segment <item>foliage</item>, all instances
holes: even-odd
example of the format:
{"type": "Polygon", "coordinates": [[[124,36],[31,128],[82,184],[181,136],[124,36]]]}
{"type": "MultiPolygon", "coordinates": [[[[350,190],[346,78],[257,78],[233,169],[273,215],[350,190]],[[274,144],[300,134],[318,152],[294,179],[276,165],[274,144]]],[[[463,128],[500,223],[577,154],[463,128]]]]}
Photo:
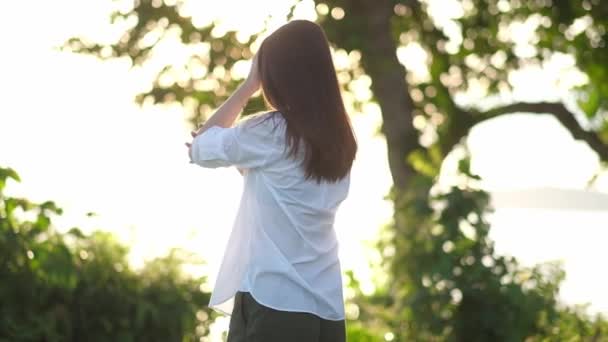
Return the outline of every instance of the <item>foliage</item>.
{"type": "MultiPolygon", "coordinates": [[[[113,1],[117,8],[111,17],[111,25],[127,29],[121,37],[110,45],[102,44],[77,38],[70,39],[64,46],[69,50],[92,54],[104,59],[126,57],[134,67],[143,67],[153,70],[157,75],[150,89],[139,94],[136,99],[138,103],[150,102],[155,104],[172,103],[176,102],[184,104],[184,108],[191,121],[196,124],[205,118],[211,111],[222,103],[240,82],[234,78],[231,69],[239,60],[251,58],[253,54],[249,46],[256,37],[242,37],[231,31],[219,36],[214,30],[214,25],[195,25],[190,15],[185,14],[184,0],[171,1],[144,0],[131,2],[131,8],[124,8],[130,5],[125,2],[113,1]],[[163,54],[160,42],[165,39],[175,39],[183,45],[182,53],[187,56],[183,63],[167,62],[158,63],[156,57],[163,54]]],[[[257,112],[264,108],[263,99],[259,97],[251,100],[245,109],[247,113],[257,112]]]]}
{"type": "Polygon", "coordinates": [[[364,342],[380,342],[384,341],[384,338],[374,335],[369,329],[365,327],[360,323],[352,322],[347,325],[347,341],[364,342]]]}
{"type": "Polygon", "coordinates": [[[212,314],[206,306],[210,295],[199,289],[206,279],[187,276],[180,270],[184,264],[194,262],[192,258],[175,249],[168,256],[149,261],[141,271],[134,271],[127,263],[128,249],[114,240],[108,233],[96,232],[86,235],[75,227],[64,235],[55,231],[51,223],[53,216],[61,214],[61,210],[52,202],[37,204],[21,198],[10,197],[3,192],[8,179],[19,180],[18,175],[10,169],[0,167],[0,341],[193,341],[207,334],[212,314]]]}
{"type": "MultiPolygon", "coordinates": [[[[543,264],[528,268],[520,266],[515,258],[496,255],[493,243],[488,235],[490,226],[486,219],[489,210],[489,194],[474,187],[478,177],[470,173],[468,159],[463,159],[460,164],[463,180],[462,184],[432,195],[426,202],[413,195],[408,196],[395,213],[406,216],[409,224],[418,228],[402,231],[396,238],[389,229],[388,239],[381,241],[380,248],[388,255],[394,254],[394,249],[400,249],[398,256],[385,265],[391,268],[392,282],[383,286],[368,299],[360,295],[358,302],[362,310],[361,317],[367,319],[373,315],[366,312],[388,307],[392,319],[386,321],[390,327],[382,327],[382,331],[392,331],[397,341],[579,341],[593,338],[597,341],[608,340],[608,324],[601,316],[591,319],[581,310],[559,306],[557,299],[559,285],[565,275],[558,264],[543,264]],[[390,306],[394,300],[401,305],[390,306]]],[[[421,186],[431,180],[419,179],[421,186]]]]}

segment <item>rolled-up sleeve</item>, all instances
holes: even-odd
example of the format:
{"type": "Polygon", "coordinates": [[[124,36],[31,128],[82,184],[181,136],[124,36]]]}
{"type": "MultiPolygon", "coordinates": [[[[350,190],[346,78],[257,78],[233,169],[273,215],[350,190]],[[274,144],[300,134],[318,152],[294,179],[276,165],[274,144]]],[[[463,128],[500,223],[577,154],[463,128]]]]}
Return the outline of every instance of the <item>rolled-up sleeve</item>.
{"type": "Polygon", "coordinates": [[[261,127],[252,127],[248,123],[249,119],[244,121],[233,127],[226,128],[218,126],[213,126],[209,128],[201,134],[193,139],[191,153],[192,162],[206,168],[213,168],[235,166],[241,169],[249,169],[263,166],[271,160],[273,153],[275,153],[275,148],[272,143],[272,136],[261,127]]]}

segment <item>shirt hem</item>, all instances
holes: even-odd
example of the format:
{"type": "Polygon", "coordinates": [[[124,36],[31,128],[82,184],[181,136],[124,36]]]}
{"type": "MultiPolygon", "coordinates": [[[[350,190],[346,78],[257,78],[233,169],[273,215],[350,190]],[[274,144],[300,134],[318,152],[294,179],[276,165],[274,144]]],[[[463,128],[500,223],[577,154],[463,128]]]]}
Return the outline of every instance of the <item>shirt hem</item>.
{"type": "Polygon", "coordinates": [[[272,305],[269,305],[259,300],[256,297],[252,291],[249,291],[250,295],[260,304],[275,310],[281,311],[294,312],[305,313],[309,313],[319,317],[326,320],[336,321],[340,321],[345,320],[345,316],[338,316],[342,318],[330,318],[329,316],[321,315],[317,313],[305,310],[291,309],[280,308],[272,305]]]}
{"type": "Polygon", "coordinates": [[[228,316],[232,316],[232,313],[229,313],[219,308],[215,305],[209,305],[208,307],[217,312],[224,315],[228,316]]]}

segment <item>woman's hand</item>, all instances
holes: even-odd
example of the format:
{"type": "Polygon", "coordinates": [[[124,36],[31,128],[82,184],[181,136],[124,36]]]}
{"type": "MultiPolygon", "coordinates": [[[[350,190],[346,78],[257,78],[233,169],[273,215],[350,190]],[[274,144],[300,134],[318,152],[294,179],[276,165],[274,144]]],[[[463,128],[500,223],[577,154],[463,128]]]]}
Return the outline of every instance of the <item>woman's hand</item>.
{"type": "MultiPolygon", "coordinates": [[[[188,156],[190,160],[191,164],[192,162],[192,142],[188,143],[187,141],[185,144],[185,145],[188,149],[188,156]]],[[[191,135],[193,139],[199,134],[197,131],[191,131],[191,135]]]]}
{"type": "Polygon", "coordinates": [[[185,145],[188,149],[188,156],[190,160],[191,164],[192,162],[192,156],[191,151],[192,153],[191,149],[192,147],[191,143],[185,143],[185,145]]]}
{"type": "Polygon", "coordinates": [[[251,64],[251,68],[248,76],[245,81],[245,84],[252,94],[256,92],[261,86],[261,82],[259,73],[258,54],[257,52],[254,56],[251,64]]]}

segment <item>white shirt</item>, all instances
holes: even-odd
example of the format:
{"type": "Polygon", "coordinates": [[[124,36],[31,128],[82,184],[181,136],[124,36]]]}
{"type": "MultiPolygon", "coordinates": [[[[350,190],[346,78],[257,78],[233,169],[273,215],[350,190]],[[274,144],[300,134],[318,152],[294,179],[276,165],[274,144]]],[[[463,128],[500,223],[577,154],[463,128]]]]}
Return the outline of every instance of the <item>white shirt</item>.
{"type": "Polygon", "coordinates": [[[226,314],[231,315],[236,291],[248,291],[261,304],[281,311],[308,312],[329,320],[344,320],[344,304],[342,286],[341,268],[338,256],[338,244],[333,226],[336,210],[347,195],[350,182],[350,173],[340,181],[333,183],[323,181],[318,185],[314,179],[305,180],[302,164],[303,148],[299,152],[297,158],[288,158],[285,137],[285,121],[280,112],[257,115],[241,121],[233,127],[227,128],[212,126],[193,140],[191,153],[192,161],[201,166],[210,168],[234,166],[244,170],[244,188],[238,211],[209,303],[210,307],[226,314]]]}

